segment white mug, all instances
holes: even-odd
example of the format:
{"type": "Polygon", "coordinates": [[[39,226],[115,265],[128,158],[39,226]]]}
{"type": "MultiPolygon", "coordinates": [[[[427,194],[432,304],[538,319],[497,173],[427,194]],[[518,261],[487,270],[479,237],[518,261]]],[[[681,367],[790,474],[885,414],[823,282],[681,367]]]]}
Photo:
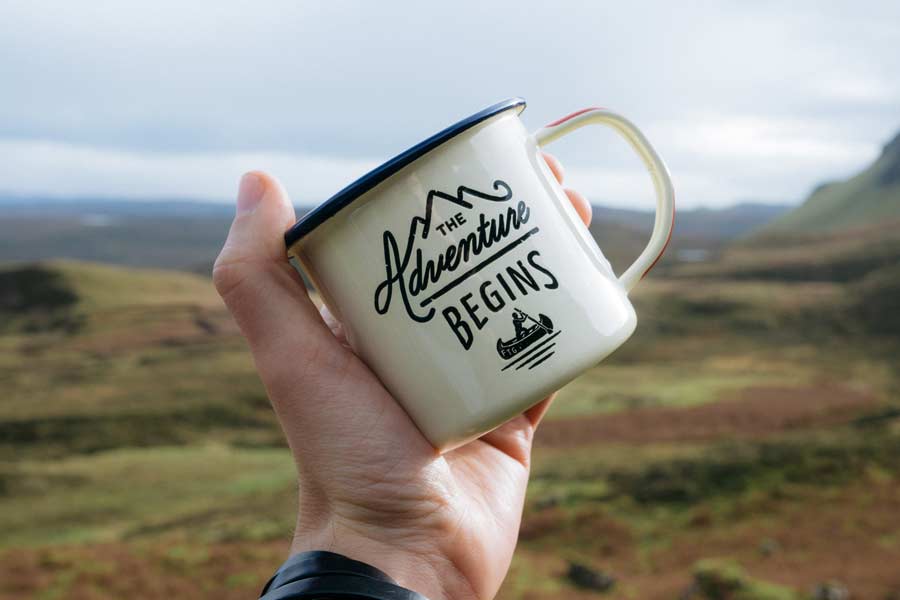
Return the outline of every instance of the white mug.
{"type": "Polygon", "coordinates": [[[285,235],[289,257],[297,259],[328,307],[344,327],[350,345],[380,379],[435,448],[444,452],[482,435],[529,408],[608,355],[630,337],[636,325],[636,316],[627,294],[660,257],[668,241],[674,221],[674,192],[665,164],[633,123],[607,109],[580,110],[529,135],[518,116],[526,103],[517,97],[490,107],[442,131],[370,172],[301,218],[285,235]],[[616,276],[541,156],[541,147],[587,124],[607,124],[625,137],[649,169],[657,195],[656,219],[648,246],[620,278],[616,276]]]}

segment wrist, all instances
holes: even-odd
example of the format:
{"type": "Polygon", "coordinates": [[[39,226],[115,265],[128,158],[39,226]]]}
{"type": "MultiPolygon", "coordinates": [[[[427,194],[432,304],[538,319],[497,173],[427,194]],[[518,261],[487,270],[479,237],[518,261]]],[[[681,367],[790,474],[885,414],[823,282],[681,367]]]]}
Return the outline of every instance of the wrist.
{"type": "Polygon", "coordinates": [[[420,539],[418,535],[402,531],[348,521],[339,517],[332,516],[319,526],[312,526],[299,520],[290,549],[290,556],[303,552],[319,550],[333,552],[370,565],[386,573],[399,585],[424,595],[430,600],[473,600],[478,597],[470,581],[457,567],[452,559],[441,552],[438,546],[443,540],[432,540],[420,539]]]}

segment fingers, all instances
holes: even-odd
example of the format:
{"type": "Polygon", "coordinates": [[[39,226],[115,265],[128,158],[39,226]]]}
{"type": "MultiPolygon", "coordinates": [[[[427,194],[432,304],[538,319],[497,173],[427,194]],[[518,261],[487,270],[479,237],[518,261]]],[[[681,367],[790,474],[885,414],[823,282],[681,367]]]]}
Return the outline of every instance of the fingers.
{"type": "Polygon", "coordinates": [[[282,234],[294,221],[294,210],[279,182],[265,174],[251,171],[241,179],[235,216],[225,244],[216,261],[213,271],[213,279],[216,287],[250,344],[258,363],[267,361],[259,359],[272,353],[284,355],[296,354],[299,349],[315,344],[327,330],[308,296],[301,280],[287,260],[282,234]]]}
{"type": "Polygon", "coordinates": [[[480,440],[491,445],[517,460],[524,465],[529,466],[531,447],[535,431],[548,410],[556,395],[555,393],[546,398],[538,404],[494,430],[482,436],[480,440]]]}
{"type": "Polygon", "coordinates": [[[592,207],[588,200],[580,193],[578,191],[566,188],[565,192],[579,216],[585,224],[589,226],[592,219],[592,207]]]}
{"type": "Polygon", "coordinates": [[[561,185],[564,179],[564,170],[561,164],[557,158],[551,154],[544,152],[543,157],[554,176],[561,185]]]}
{"type": "Polygon", "coordinates": [[[536,405],[525,411],[524,415],[527,420],[531,423],[532,427],[536,429],[543,418],[546,414],[557,394],[555,391],[553,394],[552,394],[536,405]]]}
{"type": "MultiPolygon", "coordinates": [[[[592,214],[592,208],[589,202],[583,195],[576,191],[568,188],[564,190],[579,216],[586,225],[590,225],[592,214]]],[[[562,165],[556,157],[548,153],[544,152],[543,157],[554,176],[561,185],[564,180],[564,170],[562,165]]]]}
{"type": "MultiPolygon", "coordinates": [[[[578,191],[566,188],[564,191],[581,219],[586,225],[590,225],[592,218],[592,208],[588,200],[578,191]]],[[[547,412],[556,396],[555,392],[550,396],[524,413],[524,419],[532,429],[536,429],[547,412]]],[[[561,185],[564,180],[564,170],[562,165],[556,157],[544,151],[543,157],[554,176],[561,185]]],[[[524,425],[521,421],[517,421],[520,427],[514,429],[515,433],[520,434],[524,425]]],[[[509,435],[503,435],[504,440],[509,435]]]]}
{"type": "Polygon", "coordinates": [[[343,325],[333,314],[327,306],[322,305],[319,311],[323,321],[330,330],[337,341],[346,347],[350,348],[343,325]]]}
{"type": "Polygon", "coordinates": [[[531,446],[534,432],[534,427],[526,415],[519,415],[478,439],[492,446],[516,460],[527,467],[530,461],[531,446]]]}

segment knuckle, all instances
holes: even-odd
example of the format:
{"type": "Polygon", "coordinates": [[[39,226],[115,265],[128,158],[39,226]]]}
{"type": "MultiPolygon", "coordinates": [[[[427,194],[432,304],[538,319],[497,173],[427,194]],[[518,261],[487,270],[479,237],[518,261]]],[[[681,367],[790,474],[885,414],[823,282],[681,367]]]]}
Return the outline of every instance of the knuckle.
{"type": "Polygon", "coordinates": [[[225,255],[220,255],[214,264],[212,272],[212,277],[214,285],[218,293],[226,302],[245,286],[246,282],[251,278],[253,268],[246,260],[229,258],[225,255]]]}

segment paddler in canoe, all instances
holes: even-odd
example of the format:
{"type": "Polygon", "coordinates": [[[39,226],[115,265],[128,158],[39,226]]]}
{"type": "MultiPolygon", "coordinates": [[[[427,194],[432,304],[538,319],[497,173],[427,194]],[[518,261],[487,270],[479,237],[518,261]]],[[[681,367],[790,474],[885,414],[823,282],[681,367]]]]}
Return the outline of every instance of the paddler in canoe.
{"type": "Polygon", "coordinates": [[[505,359],[511,358],[547,334],[553,332],[553,322],[545,315],[539,313],[539,321],[519,309],[515,309],[512,316],[513,323],[515,330],[515,337],[507,341],[498,338],[497,345],[498,354],[505,359]]]}

